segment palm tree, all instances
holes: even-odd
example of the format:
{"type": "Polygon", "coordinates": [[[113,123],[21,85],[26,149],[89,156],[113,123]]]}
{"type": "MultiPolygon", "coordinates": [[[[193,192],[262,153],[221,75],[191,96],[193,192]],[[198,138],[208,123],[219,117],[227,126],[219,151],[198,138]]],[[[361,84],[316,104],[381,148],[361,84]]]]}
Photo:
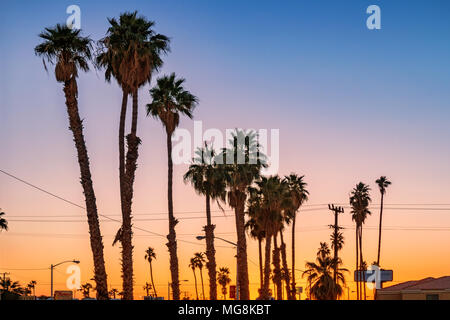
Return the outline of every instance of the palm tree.
{"type": "Polygon", "coordinates": [[[197,300],[199,300],[197,284],[197,281],[195,269],[197,268],[197,264],[196,257],[194,257],[190,259],[190,263],[189,266],[192,270],[194,275],[194,279],[196,295],[197,300]]]}
{"type": "Polygon", "coordinates": [[[110,290],[109,293],[112,298],[112,299],[116,299],[116,294],[120,293],[119,292],[119,290],[114,288],[110,290]]]}
{"type": "Polygon", "coordinates": [[[356,279],[357,287],[357,299],[362,298],[362,291],[360,279],[361,275],[362,275],[361,264],[363,260],[362,245],[362,227],[368,215],[372,214],[371,213],[368,208],[371,201],[369,193],[370,189],[369,186],[361,182],[351,191],[350,198],[350,202],[352,218],[356,225],[355,231],[356,233],[356,265],[357,275],[356,279]]]}
{"type": "Polygon", "coordinates": [[[292,217],[292,279],[291,286],[292,298],[295,299],[296,298],[295,291],[296,293],[295,272],[295,233],[296,219],[297,213],[304,202],[308,201],[309,192],[306,189],[307,185],[304,181],[304,176],[299,176],[295,174],[290,174],[289,176],[285,176],[284,180],[287,184],[290,191],[293,208],[292,217]]]}
{"type": "Polygon", "coordinates": [[[226,297],[227,291],[227,286],[231,281],[229,268],[225,267],[221,267],[219,270],[217,280],[220,286],[221,284],[222,288],[222,292],[223,298],[225,301],[226,297]]]}
{"type": "Polygon", "coordinates": [[[204,228],[206,240],[206,254],[208,261],[206,264],[208,270],[210,290],[210,300],[217,300],[216,269],[216,264],[214,242],[214,232],[215,226],[211,221],[211,200],[220,200],[225,201],[226,193],[225,191],[226,185],[221,171],[214,161],[216,156],[214,150],[205,143],[205,147],[196,149],[196,155],[184,176],[184,182],[189,181],[192,185],[198,194],[206,196],[206,211],[207,223],[204,228]]]}
{"type": "MultiPolygon", "coordinates": [[[[330,237],[331,247],[334,252],[334,258],[337,259],[338,257],[338,253],[341,249],[342,250],[344,243],[344,237],[342,232],[338,231],[336,233],[334,232],[333,231],[330,237]]],[[[334,273],[334,278],[335,282],[337,279],[337,275],[335,271],[334,273]]],[[[330,224],[330,228],[335,226],[331,225],[330,224]]],[[[342,229],[342,227],[339,227],[339,229],[342,229]]]]}
{"type": "Polygon", "coordinates": [[[263,228],[256,217],[252,217],[246,222],[245,227],[245,228],[249,233],[249,234],[252,239],[256,239],[258,242],[259,265],[260,281],[260,286],[259,290],[261,293],[261,291],[263,287],[263,268],[262,245],[262,241],[264,240],[265,236],[265,232],[263,228]]]}
{"type": "Polygon", "coordinates": [[[192,119],[192,112],[198,101],[197,97],[182,87],[186,79],[180,78],[176,79],[175,72],[169,76],[163,76],[157,80],[157,85],[149,91],[153,101],[147,105],[147,116],[151,116],[160,120],[165,128],[167,136],[168,166],[168,207],[169,223],[168,246],[170,257],[170,267],[172,279],[173,300],[180,300],[179,278],[177,248],[175,227],[179,221],[174,217],[173,210],[172,185],[173,173],[172,150],[172,136],[180,120],[180,115],[185,115],[192,119]]]}
{"type": "Polygon", "coordinates": [[[8,223],[6,219],[2,217],[3,215],[4,217],[5,213],[0,211],[0,231],[4,230],[7,231],[8,229],[8,223]]]}
{"type": "Polygon", "coordinates": [[[203,300],[205,300],[204,285],[202,272],[205,261],[204,253],[200,252],[198,252],[194,254],[196,266],[200,271],[201,280],[202,290],[202,294],[203,300]]]}
{"type": "Polygon", "coordinates": [[[85,198],[86,207],[90,236],[90,243],[93,254],[95,279],[98,288],[97,295],[97,299],[108,299],[107,280],[103,251],[103,243],[99,225],[96,201],[91,175],[88,155],[83,133],[83,125],[79,115],[77,98],[78,92],[77,83],[78,71],[80,70],[88,72],[89,68],[88,62],[91,58],[92,43],[89,38],[80,36],[80,30],[70,29],[66,26],[57,24],[55,28],[47,28],[38,36],[45,41],[35,47],[36,55],[43,57],[44,65],[46,69],[45,61],[51,64],[55,65],[55,72],[56,80],[64,84],[63,90],[65,95],[67,111],[69,116],[70,130],[72,131],[75,143],[81,175],[81,182],[85,198]]]}
{"type": "Polygon", "coordinates": [[[122,243],[122,270],[124,299],[133,300],[132,224],[131,220],[133,189],[138,156],[138,148],[141,141],[137,134],[138,112],[138,89],[151,81],[152,74],[163,65],[161,55],[169,51],[169,40],[166,36],[155,33],[153,29],[154,22],[140,16],[135,11],[121,14],[118,21],[114,18],[108,19],[110,25],[106,37],[99,42],[101,48],[96,60],[98,66],[105,69],[105,79],[109,82],[113,76],[122,88],[122,103],[119,126],[119,171],[122,217],[122,225],[117,234],[116,239],[122,243]],[[132,99],[131,133],[126,136],[127,144],[127,153],[125,156],[125,124],[127,108],[127,98],[131,93],[132,99]]]}
{"type": "Polygon", "coordinates": [[[24,287],[23,289],[18,281],[13,281],[10,279],[2,278],[4,279],[0,279],[0,287],[1,287],[3,292],[9,292],[21,295],[22,294],[25,292],[24,287]]]}
{"type": "Polygon", "coordinates": [[[149,262],[150,268],[150,273],[152,285],[154,291],[155,297],[157,297],[156,286],[155,288],[154,282],[152,268],[152,261],[155,260],[156,260],[156,254],[153,247],[148,247],[148,248],[145,252],[145,259],[149,262]]]}
{"type": "Polygon", "coordinates": [[[146,292],[146,296],[150,296],[150,293],[149,293],[152,288],[152,285],[147,282],[146,282],[144,286],[143,287],[143,288],[146,292]]]}
{"type": "Polygon", "coordinates": [[[326,243],[321,243],[321,246],[318,251],[316,259],[316,262],[307,262],[305,265],[306,269],[301,276],[307,275],[307,280],[311,283],[310,292],[311,297],[318,300],[335,300],[343,295],[343,287],[345,284],[345,277],[343,273],[349,270],[339,267],[341,263],[340,259],[334,259],[330,254],[330,250],[326,243]],[[333,275],[335,268],[337,271],[337,282],[334,282],[333,275]]]}
{"type": "Polygon", "coordinates": [[[265,235],[265,248],[264,271],[264,277],[262,290],[260,290],[260,299],[268,299],[269,297],[270,273],[271,275],[270,264],[271,241],[273,237],[274,242],[273,263],[275,268],[273,280],[277,285],[277,291],[278,298],[281,298],[281,272],[279,254],[276,238],[283,223],[283,210],[290,199],[288,196],[286,187],[278,176],[273,176],[269,177],[262,177],[255,182],[256,187],[249,188],[248,213],[251,219],[255,219],[257,224],[259,224],[264,231],[265,235]]]}
{"type": "Polygon", "coordinates": [[[36,295],[35,292],[35,288],[37,284],[38,283],[34,280],[32,280],[32,282],[31,280],[27,286],[30,290],[32,290],[34,296],[36,295]]]}
{"type": "Polygon", "coordinates": [[[379,228],[379,236],[378,247],[377,262],[377,266],[380,266],[380,261],[381,243],[382,223],[382,219],[384,200],[384,196],[386,192],[386,190],[391,184],[391,182],[385,177],[387,176],[381,176],[380,178],[376,180],[376,182],[379,188],[381,195],[380,215],[379,228]]]}
{"type": "Polygon", "coordinates": [[[223,150],[218,156],[216,161],[224,174],[224,176],[227,186],[227,203],[234,209],[235,214],[237,237],[237,265],[239,277],[237,285],[241,300],[250,300],[246,241],[245,230],[245,205],[247,197],[247,189],[260,175],[261,168],[267,167],[264,154],[260,151],[260,147],[255,132],[251,131],[247,132],[237,129],[233,132],[229,143],[231,147],[223,150]]]}
{"type": "Polygon", "coordinates": [[[84,298],[90,298],[90,290],[94,288],[93,287],[90,283],[84,283],[86,284],[82,284],[80,289],[77,290],[80,291],[81,291],[84,298]]]}

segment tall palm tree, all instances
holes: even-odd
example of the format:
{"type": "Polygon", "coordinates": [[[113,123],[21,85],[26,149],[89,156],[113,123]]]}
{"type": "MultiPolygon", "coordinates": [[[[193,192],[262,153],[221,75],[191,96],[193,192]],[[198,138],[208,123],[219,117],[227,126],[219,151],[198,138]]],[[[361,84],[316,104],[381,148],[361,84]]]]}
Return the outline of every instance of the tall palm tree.
{"type": "Polygon", "coordinates": [[[0,231],[3,230],[7,231],[8,229],[8,223],[6,219],[1,216],[4,216],[5,214],[4,212],[0,211],[0,231]]]}
{"type": "Polygon", "coordinates": [[[296,297],[295,266],[295,233],[296,219],[297,213],[304,202],[308,201],[309,192],[306,188],[308,184],[304,182],[304,176],[299,176],[295,174],[290,174],[289,176],[285,176],[284,180],[288,185],[290,191],[292,202],[293,207],[292,218],[292,273],[291,290],[293,299],[297,298],[296,297]]]}
{"type": "Polygon", "coordinates": [[[306,268],[302,275],[303,276],[307,275],[307,280],[311,283],[310,292],[311,297],[318,300],[335,300],[343,295],[343,287],[345,284],[345,278],[344,273],[349,270],[340,267],[341,262],[340,259],[334,259],[331,255],[327,243],[321,243],[321,246],[318,251],[316,259],[316,262],[307,262],[305,266],[306,268]],[[334,282],[333,275],[335,268],[337,271],[337,282],[334,282]]]}
{"type": "Polygon", "coordinates": [[[273,176],[269,177],[262,177],[255,182],[255,187],[249,188],[248,211],[248,215],[258,223],[264,231],[265,235],[264,277],[262,290],[260,290],[260,299],[269,299],[270,273],[271,275],[270,262],[271,240],[274,239],[274,249],[273,262],[275,269],[273,278],[277,285],[278,297],[281,298],[281,294],[279,291],[281,288],[281,270],[279,266],[279,258],[276,237],[281,227],[280,226],[283,222],[283,215],[282,211],[285,205],[285,201],[289,201],[287,190],[281,180],[278,176],[273,176]]]}
{"type": "Polygon", "coordinates": [[[391,184],[391,183],[387,178],[386,176],[381,176],[380,178],[376,180],[376,182],[379,188],[381,195],[380,213],[379,228],[379,238],[378,245],[377,262],[377,266],[380,266],[380,260],[381,244],[382,224],[383,207],[384,203],[384,195],[386,194],[386,190],[391,184]]]}
{"type": "Polygon", "coordinates": [[[225,267],[220,267],[219,270],[217,280],[219,284],[222,288],[222,293],[224,301],[226,299],[227,289],[228,284],[231,282],[230,273],[229,268],[225,267]]]}
{"type": "Polygon", "coordinates": [[[197,264],[196,257],[194,257],[190,259],[190,263],[189,266],[192,270],[194,275],[194,280],[196,295],[197,300],[199,300],[198,292],[197,281],[196,273],[195,271],[197,267],[197,264]]]}
{"type": "Polygon", "coordinates": [[[79,70],[87,72],[89,68],[88,62],[91,58],[92,45],[90,38],[80,36],[80,30],[70,29],[66,26],[57,24],[55,28],[46,28],[39,36],[44,41],[34,48],[36,55],[43,57],[44,65],[46,69],[45,61],[55,66],[55,72],[56,80],[64,85],[63,90],[65,95],[66,103],[70,126],[73,135],[76,148],[81,175],[81,183],[85,197],[87,216],[89,228],[91,249],[93,253],[95,279],[97,286],[97,299],[108,299],[107,280],[103,251],[103,245],[98,218],[96,200],[91,175],[88,154],[83,133],[83,125],[79,115],[77,98],[78,94],[77,79],[79,70]]]}
{"type": "Polygon", "coordinates": [[[155,260],[156,260],[156,254],[153,247],[148,247],[148,248],[145,252],[145,259],[149,262],[150,268],[150,273],[153,290],[154,290],[155,298],[157,297],[156,286],[155,288],[154,282],[152,268],[152,261],[155,260]]]}
{"type": "Polygon", "coordinates": [[[362,228],[368,215],[372,214],[368,208],[371,201],[370,194],[369,195],[370,190],[369,186],[361,182],[351,191],[350,198],[350,202],[352,218],[356,225],[355,231],[356,237],[356,263],[357,277],[356,281],[357,285],[357,299],[362,299],[362,283],[360,277],[362,276],[362,272],[361,268],[363,260],[362,245],[362,228]]]}
{"type": "Polygon", "coordinates": [[[226,194],[225,190],[226,186],[221,169],[216,165],[215,160],[216,156],[214,150],[205,143],[205,147],[196,149],[196,155],[184,176],[184,182],[189,181],[192,185],[198,194],[204,195],[206,199],[206,211],[207,223],[204,228],[206,240],[206,254],[208,261],[206,264],[208,270],[210,290],[210,300],[217,300],[216,268],[216,264],[214,242],[214,233],[215,225],[212,224],[211,217],[211,200],[220,200],[225,201],[226,194]]]}
{"type": "Polygon", "coordinates": [[[245,234],[245,205],[247,197],[247,189],[260,175],[261,168],[267,167],[265,155],[261,152],[256,133],[252,131],[245,132],[245,131],[236,129],[233,133],[229,141],[230,148],[225,149],[218,156],[217,162],[223,171],[227,187],[227,203],[234,209],[235,213],[237,240],[237,265],[239,277],[237,286],[240,295],[239,298],[243,300],[250,300],[248,269],[246,237],[245,234]]]}
{"type": "Polygon", "coordinates": [[[167,245],[169,250],[170,258],[170,266],[172,281],[173,300],[180,300],[179,278],[177,248],[175,227],[179,221],[174,217],[173,208],[173,196],[172,192],[173,176],[172,147],[172,136],[180,121],[180,116],[184,115],[192,119],[192,112],[198,101],[196,97],[188,91],[184,89],[183,84],[186,80],[182,78],[177,78],[173,72],[170,76],[164,76],[159,78],[155,87],[150,90],[150,94],[152,98],[152,102],[147,105],[147,116],[151,116],[161,121],[166,131],[167,137],[168,167],[168,204],[169,226],[169,233],[167,237],[168,241],[167,245]]]}
{"type": "MultiPolygon", "coordinates": [[[[344,238],[343,233],[339,231],[335,232],[333,231],[330,237],[331,247],[331,248],[334,252],[334,258],[337,259],[338,257],[338,252],[343,249],[344,243],[344,238]]],[[[337,275],[335,271],[334,274],[334,280],[337,281],[337,275]]],[[[330,227],[335,227],[332,225],[330,225],[330,227]]]]}
{"type": "Polygon", "coordinates": [[[202,297],[204,301],[205,299],[204,284],[203,280],[203,276],[202,272],[205,262],[205,257],[204,253],[200,252],[198,252],[194,254],[196,266],[200,271],[201,282],[202,290],[202,297]]]}
{"type": "Polygon", "coordinates": [[[169,51],[169,40],[166,36],[155,33],[153,29],[154,22],[140,16],[135,11],[121,14],[118,21],[114,18],[108,19],[110,25],[106,37],[99,42],[101,48],[96,60],[98,66],[105,69],[105,79],[109,82],[113,76],[122,88],[122,102],[119,125],[119,173],[122,215],[122,225],[118,232],[116,239],[122,243],[122,270],[124,299],[133,300],[132,224],[131,220],[133,189],[138,156],[138,148],[141,141],[137,135],[138,109],[138,89],[151,81],[152,74],[160,68],[163,63],[161,55],[169,51]],[[126,136],[127,144],[127,153],[125,156],[125,124],[127,108],[127,98],[131,93],[132,99],[131,133],[126,136]]]}

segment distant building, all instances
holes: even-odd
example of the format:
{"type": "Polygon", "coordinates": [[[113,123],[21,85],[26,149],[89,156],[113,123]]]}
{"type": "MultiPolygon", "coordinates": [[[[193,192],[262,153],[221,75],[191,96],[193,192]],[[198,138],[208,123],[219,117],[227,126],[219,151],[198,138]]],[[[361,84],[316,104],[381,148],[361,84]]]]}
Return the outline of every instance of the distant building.
{"type": "Polygon", "coordinates": [[[421,280],[404,282],[392,286],[377,290],[375,299],[378,300],[450,300],[450,276],[443,276],[445,277],[435,278],[429,277],[421,280]]]}

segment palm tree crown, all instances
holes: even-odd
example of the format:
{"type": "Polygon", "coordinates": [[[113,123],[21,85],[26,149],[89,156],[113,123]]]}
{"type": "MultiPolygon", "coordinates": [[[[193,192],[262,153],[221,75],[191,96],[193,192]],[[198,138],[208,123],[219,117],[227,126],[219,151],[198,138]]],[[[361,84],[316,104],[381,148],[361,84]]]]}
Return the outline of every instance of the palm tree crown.
{"type": "Polygon", "coordinates": [[[6,219],[2,217],[3,215],[4,217],[5,213],[0,211],[0,231],[3,230],[7,231],[8,229],[8,223],[6,219]]]}
{"type": "Polygon", "coordinates": [[[149,262],[151,263],[153,260],[156,260],[156,254],[154,250],[155,249],[151,247],[147,247],[149,248],[145,251],[145,259],[149,262]]]}
{"type": "Polygon", "coordinates": [[[92,57],[92,41],[87,37],[80,36],[81,30],[71,29],[64,25],[58,24],[53,28],[45,28],[45,31],[39,34],[40,39],[41,37],[45,41],[35,47],[35,54],[43,58],[45,68],[47,68],[45,62],[46,61],[55,66],[55,74],[57,82],[65,82],[78,76],[78,70],[89,71],[89,66],[88,62],[92,57]]]}
{"type": "Polygon", "coordinates": [[[303,272],[303,276],[307,275],[308,282],[311,283],[310,291],[310,295],[317,300],[335,300],[343,294],[343,290],[341,284],[345,286],[345,277],[343,272],[349,271],[346,269],[339,267],[341,263],[340,259],[337,260],[330,256],[330,249],[326,243],[322,243],[317,253],[316,262],[307,262],[305,266],[306,270],[303,272]],[[334,282],[333,273],[336,268],[336,272],[337,282],[334,282]]]}
{"type": "Polygon", "coordinates": [[[391,183],[387,178],[386,176],[381,176],[380,178],[376,180],[376,182],[379,188],[380,192],[380,193],[384,195],[386,193],[386,189],[391,185],[391,183]]]}
{"type": "Polygon", "coordinates": [[[156,34],[152,28],[154,25],[154,21],[149,21],[144,17],[138,16],[137,11],[121,13],[118,21],[116,18],[107,19],[111,26],[108,29],[106,37],[99,41],[100,50],[96,60],[98,66],[105,68],[105,80],[110,81],[112,75],[121,86],[130,92],[151,81],[151,75],[161,67],[163,63],[161,55],[170,51],[168,37],[160,34],[156,34]]]}
{"type": "Polygon", "coordinates": [[[198,101],[197,97],[193,95],[182,86],[186,79],[180,78],[176,79],[175,72],[170,75],[158,78],[156,86],[149,91],[153,100],[151,104],[147,104],[147,115],[149,115],[160,120],[163,124],[168,132],[172,133],[179,124],[180,114],[182,114],[192,118],[192,112],[198,101]]]}

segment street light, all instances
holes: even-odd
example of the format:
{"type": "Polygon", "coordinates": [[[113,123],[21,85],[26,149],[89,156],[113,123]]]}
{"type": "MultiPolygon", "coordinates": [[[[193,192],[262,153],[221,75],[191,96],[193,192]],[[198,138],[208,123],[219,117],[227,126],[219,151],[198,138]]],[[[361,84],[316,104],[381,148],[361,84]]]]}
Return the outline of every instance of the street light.
{"type": "MultiPolygon", "coordinates": [[[[215,239],[218,239],[223,241],[236,247],[236,252],[237,250],[236,257],[236,300],[239,300],[239,285],[238,258],[238,248],[237,244],[228,240],[218,237],[214,236],[215,239]]],[[[202,240],[206,238],[206,236],[196,236],[197,241],[198,240],[202,240]]]]}
{"type": "MultiPolygon", "coordinates": [[[[168,300],[170,300],[170,287],[172,283],[170,282],[168,282],[168,300]]],[[[179,280],[179,282],[187,282],[190,280],[179,280]]]]}
{"type": "Polygon", "coordinates": [[[65,263],[73,263],[78,264],[81,262],[78,260],[68,260],[55,264],[51,264],[51,296],[52,300],[53,298],[53,269],[58,266],[65,263]]]}

